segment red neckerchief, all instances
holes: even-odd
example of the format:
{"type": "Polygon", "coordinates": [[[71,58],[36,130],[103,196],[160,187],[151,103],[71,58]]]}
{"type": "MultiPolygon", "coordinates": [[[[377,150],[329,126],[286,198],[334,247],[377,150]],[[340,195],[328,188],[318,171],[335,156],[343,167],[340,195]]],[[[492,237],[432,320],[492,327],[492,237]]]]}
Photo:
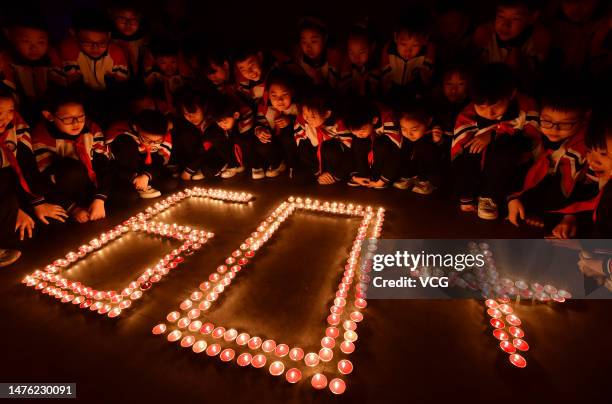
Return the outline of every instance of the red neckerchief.
{"type": "MultiPolygon", "coordinates": [[[[6,138],[7,140],[9,134],[9,130],[14,127],[14,121],[11,128],[7,128],[0,136],[0,147],[3,153],[6,157],[10,165],[15,172],[17,176],[21,186],[28,194],[33,195],[25,178],[22,172],[18,162],[16,156],[6,143],[6,138]]],[[[17,147],[17,145],[14,146],[17,147]]]]}
{"type": "Polygon", "coordinates": [[[76,151],[80,161],[84,164],[87,170],[90,179],[97,187],[97,177],[92,165],[92,162],[86,147],[83,135],[79,135],[75,140],[70,139],[70,141],[74,142],[76,151]]]}

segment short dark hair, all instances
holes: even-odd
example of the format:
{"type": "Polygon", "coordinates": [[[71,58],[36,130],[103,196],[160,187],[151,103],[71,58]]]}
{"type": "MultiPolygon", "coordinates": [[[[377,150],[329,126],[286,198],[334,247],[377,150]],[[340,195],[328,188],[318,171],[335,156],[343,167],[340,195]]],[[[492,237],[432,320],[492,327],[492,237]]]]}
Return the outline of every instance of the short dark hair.
{"type": "Polygon", "coordinates": [[[54,113],[58,111],[61,106],[68,104],[75,104],[84,105],[85,96],[82,90],[77,87],[72,88],[58,88],[48,92],[43,103],[43,110],[54,113]]]}
{"type": "Polygon", "coordinates": [[[293,94],[295,91],[295,85],[290,75],[286,73],[279,70],[275,70],[277,71],[272,71],[266,81],[266,90],[269,90],[272,85],[278,85],[283,87],[289,90],[293,94]]]}
{"type": "Polygon", "coordinates": [[[491,63],[480,66],[474,71],[469,84],[469,94],[472,100],[476,104],[485,104],[489,105],[494,104],[502,100],[511,98],[517,87],[516,78],[511,68],[507,65],[503,63],[491,63]]]}
{"type": "MultiPolygon", "coordinates": [[[[585,142],[588,148],[592,150],[599,150],[597,149],[606,150],[607,148],[607,140],[612,139],[612,111],[609,105],[606,109],[595,112],[593,115],[587,131],[585,142]]],[[[608,150],[608,152],[612,152],[612,150],[608,150]]]]}
{"type": "Polygon", "coordinates": [[[469,81],[470,75],[470,69],[467,65],[463,64],[451,64],[444,68],[444,69],[442,73],[442,78],[443,80],[447,78],[449,76],[456,73],[460,75],[464,78],[469,81]]]}
{"type": "Polygon", "coordinates": [[[319,87],[314,87],[306,91],[302,99],[301,106],[302,108],[306,107],[311,110],[323,115],[328,111],[333,111],[334,107],[331,96],[327,90],[323,88],[319,87]]]}
{"type": "Polygon", "coordinates": [[[151,53],[154,57],[175,56],[179,55],[179,45],[177,41],[170,39],[157,37],[152,40],[150,47],[151,53]]]}
{"type": "Polygon", "coordinates": [[[370,98],[364,97],[357,97],[352,99],[348,102],[347,107],[343,114],[343,120],[347,128],[351,130],[361,128],[366,125],[371,123],[374,118],[379,115],[379,111],[374,102],[370,98]]]}
{"type": "Polygon", "coordinates": [[[230,59],[228,54],[223,50],[219,48],[215,48],[213,49],[209,49],[204,52],[200,58],[199,62],[200,61],[204,74],[208,75],[214,73],[213,65],[222,66],[226,62],[230,63],[230,59]]]}
{"type": "Polygon", "coordinates": [[[395,31],[397,34],[402,33],[406,33],[412,36],[421,36],[426,37],[430,34],[431,26],[431,15],[424,7],[415,7],[413,9],[407,10],[401,14],[396,25],[395,31]]]}
{"type": "Polygon", "coordinates": [[[0,83],[0,99],[12,99],[15,103],[16,99],[15,94],[11,89],[0,83]]]}
{"type": "Polygon", "coordinates": [[[147,109],[142,111],[135,116],[133,123],[137,128],[138,130],[142,130],[152,134],[162,136],[167,134],[168,130],[168,119],[161,111],[155,110],[151,110],[147,109]]]}
{"type": "Polygon", "coordinates": [[[497,0],[496,4],[496,8],[505,7],[524,7],[531,12],[538,10],[541,6],[539,1],[535,0],[497,0]]]}
{"type": "Polygon", "coordinates": [[[182,114],[183,110],[192,113],[196,112],[199,107],[202,111],[206,111],[206,101],[205,97],[202,93],[189,89],[185,90],[180,92],[177,97],[176,106],[179,113],[182,114]]]}
{"type": "Polygon", "coordinates": [[[540,104],[541,108],[548,107],[554,110],[566,112],[574,111],[582,113],[585,113],[591,109],[591,100],[586,90],[586,83],[573,75],[559,74],[555,74],[547,79],[543,84],[541,91],[540,104]]]}
{"type": "Polygon", "coordinates": [[[43,16],[34,12],[35,13],[21,13],[16,15],[12,17],[7,26],[9,29],[24,28],[28,28],[35,29],[40,31],[49,32],[49,28],[43,16]]]}
{"type": "Polygon", "coordinates": [[[218,121],[225,118],[233,117],[234,114],[239,111],[238,104],[236,100],[229,96],[220,94],[210,100],[206,113],[209,118],[214,121],[218,121]]]}
{"type": "Polygon", "coordinates": [[[94,9],[80,9],[73,15],[72,22],[73,29],[77,32],[84,30],[96,32],[110,33],[112,29],[112,25],[104,12],[94,9]]]}
{"type": "Polygon", "coordinates": [[[298,32],[301,33],[306,30],[311,30],[317,32],[324,37],[328,35],[327,28],[325,22],[321,19],[317,17],[313,16],[304,16],[298,23],[298,32]]]}
{"type": "Polygon", "coordinates": [[[243,61],[252,56],[257,56],[261,50],[260,48],[253,43],[244,43],[236,48],[234,54],[234,61],[239,62],[243,61]]]}
{"type": "Polygon", "coordinates": [[[422,102],[414,100],[405,102],[396,109],[395,115],[398,122],[402,119],[412,120],[423,124],[427,125],[432,118],[432,114],[430,108],[422,102]]]}

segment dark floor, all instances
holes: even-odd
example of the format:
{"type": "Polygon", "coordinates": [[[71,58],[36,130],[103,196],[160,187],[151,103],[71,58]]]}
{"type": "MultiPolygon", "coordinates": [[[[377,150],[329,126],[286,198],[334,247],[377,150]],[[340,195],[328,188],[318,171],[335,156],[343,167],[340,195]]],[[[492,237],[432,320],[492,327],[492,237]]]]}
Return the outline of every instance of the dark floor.
{"type": "MultiPolygon", "coordinates": [[[[245,369],[192,353],[151,334],[151,328],[165,317],[238,245],[276,205],[291,195],[315,196],[320,199],[345,201],[384,206],[387,212],[382,238],[540,238],[544,233],[515,228],[506,222],[484,222],[460,213],[456,207],[440,196],[424,197],[396,190],[380,191],[306,185],[282,179],[254,182],[242,177],[221,183],[201,184],[254,193],[257,199],[246,207],[193,199],[158,216],[158,220],[187,224],[215,232],[216,236],[203,250],[188,258],[180,270],[172,272],[118,319],[110,319],[60,303],[18,283],[29,271],[47,264],[151,203],[147,200],[129,210],[114,212],[104,221],[89,225],[72,225],[38,243],[24,247],[24,258],[12,267],[0,270],[0,313],[2,320],[0,382],[77,382],[77,396],[84,402],[211,402],[215,400],[266,402],[354,401],[371,403],[464,401],[469,402],[585,402],[592,399],[611,400],[612,351],[610,345],[612,304],[608,301],[575,301],[559,306],[517,306],[531,349],[526,355],[529,365],[523,371],[512,367],[495,344],[481,302],[472,300],[434,301],[412,300],[370,301],[358,330],[357,350],[350,357],[356,369],[347,378],[348,391],[341,397],[311,389],[308,380],[292,385],[251,368],[245,369]]],[[[352,239],[357,220],[317,216],[304,213],[292,216],[252,263],[248,273],[241,274],[210,315],[224,324],[313,349],[318,344],[341,264],[352,239]]],[[[134,234],[130,249],[109,245],[108,250],[73,269],[67,274],[101,288],[118,287],[161,255],[160,249],[171,249],[174,244],[134,234]]]]}

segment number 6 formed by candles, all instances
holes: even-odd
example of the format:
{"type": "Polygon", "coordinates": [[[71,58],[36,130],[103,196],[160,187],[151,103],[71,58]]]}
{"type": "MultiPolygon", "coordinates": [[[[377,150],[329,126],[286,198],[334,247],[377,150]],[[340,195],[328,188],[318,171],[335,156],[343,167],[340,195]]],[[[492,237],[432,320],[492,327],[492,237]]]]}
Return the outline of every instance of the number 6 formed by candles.
{"type": "Polygon", "coordinates": [[[211,357],[218,356],[221,361],[234,362],[241,367],[263,368],[268,364],[267,370],[273,376],[279,377],[284,374],[286,381],[292,384],[299,382],[304,371],[312,373],[307,367],[315,368],[318,372],[311,377],[310,382],[314,389],[328,388],[334,394],[342,394],[346,389],[345,381],[339,376],[348,375],[353,371],[353,364],[346,358],[339,360],[336,366],[326,366],[334,357],[340,358],[354,352],[357,337],[357,323],[363,320],[362,310],[367,306],[365,291],[369,269],[366,258],[360,265],[360,255],[363,241],[369,237],[365,258],[376,250],[376,240],[380,235],[384,218],[384,209],[380,208],[375,212],[370,207],[364,208],[359,205],[348,204],[290,197],[287,201],[280,204],[235,251],[204,280],[194,292],[180,304],[179,310],[168,313],[165,322],[155,325],[151,331],[156,335],[165,335],[168,342],[178,342],[182,348],[190,348],[196,354],[205,354],[211,357]],[[246,332],[213,324],[205,320],[205,313],[231,285],[233,280],[272,236],[286,219],[297,210],[305,210],[313,212],[346,216],[361,217],[361,222],[344,269],[339,275],[341,279],[327,318],[319,351],[305,354],[302,348],[251,335],[246,332]],[[353,286],[357,266],[361,271],[357,276],[360,283],[353,286]],[[328,382],[328,377],[321,372],[326,372],[332,379],[328,382]]]}
{"type": "Polygon", "coordinates": [[[64,303],[70,303],[112,318],[118,316],[132,305],[133,301],[140,299],[145,292],[184,261],[184,255],[190,255],[201,248],[215,234],[202,230],[193,229],[188,226],[171,225],[152,221],[151,218],[168,208],[190,197],[202,197],[230,202],[247,203],[252,199],[252,194],[231,192],[214,189],[192,188],[172,195],[148,208],[143,212],[132,217],[121,224],[101,234],[86,244],[80,246],[76,252],[68,252],[65,257],[56,260],[42,270],[36,270],[23,279],[23,283],[57,299],[64,303]],[[120,238],[128,232],[141,232],[181,241],[182,245],[166,255],[152,268],[148,268],[138,277],[120,290],[104,291],[94,289],[77,281],[70,280],[62,276],[62,272],[81,259],[112,241],[120,238]]]}

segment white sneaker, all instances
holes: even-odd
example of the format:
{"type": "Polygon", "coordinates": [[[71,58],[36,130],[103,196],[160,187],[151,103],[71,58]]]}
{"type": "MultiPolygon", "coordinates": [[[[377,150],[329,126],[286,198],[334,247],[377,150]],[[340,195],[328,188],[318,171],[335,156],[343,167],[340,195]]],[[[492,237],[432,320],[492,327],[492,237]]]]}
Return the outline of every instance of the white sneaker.
{"type": "Polygon", "coordinates": [[[410,188],[416,184],[417,178],[415,175],[414,177],[406,178],[405,177],[401,178],[393,183],[393,187],[403,190],[410,188]]]}
{"type": "Polygon", "coordinates": [[[196,180],[194,181],[202,180],[206,177],[204,175],[201,171],[197,171],[194,175],[191,176],[191,180],[196,180]]]}
{"type": "Polygon", "coordinates": [[[144,199],[148,199],[155,198],[161,196],[161,192],[149,186],[147,189],[138,191],[140,198],[144,199]]]}
{"type": "Polygon", "coordinates": [[[424,195],[428,195],[432,193],[433,192],[435,188],[431,183],[430,181],[424,180],[426,181],[422,181],[418,180],[415,184],[412,190],[412,192],[424,195]]]}
{"type": "Polygon", "coordinates": [[[265,176],[270,178],[274,178],[278,176],[283,172],[285,171],[286,167],[284,163],[285,162],[281,162],[279,166],[276,168],[271,168],[266,171],[265,176]]]}
{"type": "Polygon", "coordinates": [[[235,172],[238,173],[242,173],[245,169],[245,167],[243,166],[237,166],[239,167],[234,167],[235,172]]]}
{"type": "Polygon", "coordinates": [[[477,213],[479,218],[486,220],[496,220],[498,217],[498,208],[496,203],[491,198],[487,198],[479,197],[478,200],[478,209],[477,213]]]}
{"type": "Polygon", "coordinates": [[[257,179],[262,179],[266,177],[266,173],[265,173],[264,169],[261,168],[257,169],[253,168],[252,171],[252,179],[259,180],[257,179]]]}
{"type": "Polygon", "coordinates": [[[17,250],[4,249],[0,249],[0,267],[3,267],[11,265],[19,259],[21,255],[21,252],[17,250]]]}
{"type": "Polygon", "coordinates": [[[234,177],[239,171],[237,171],[237,168],[225,168],[221,173],[221,178],[227,179],[230,178],[234,177]]]}

